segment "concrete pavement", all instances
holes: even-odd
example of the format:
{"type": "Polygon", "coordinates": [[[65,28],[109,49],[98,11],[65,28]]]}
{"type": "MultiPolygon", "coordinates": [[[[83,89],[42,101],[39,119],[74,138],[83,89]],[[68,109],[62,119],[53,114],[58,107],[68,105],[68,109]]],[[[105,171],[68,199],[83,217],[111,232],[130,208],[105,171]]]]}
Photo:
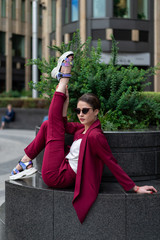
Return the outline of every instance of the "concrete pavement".
{"type": "Polygon", "coordinates": [[[5,181],[9,179],[9,177],[10,173],[20,159],[24,154],[24,148],[34,139],[35,135],[35,130],[23,130],[7,129],[3,129],[5,130],[0,130],[0,207],[5,201],[5,181]]]}

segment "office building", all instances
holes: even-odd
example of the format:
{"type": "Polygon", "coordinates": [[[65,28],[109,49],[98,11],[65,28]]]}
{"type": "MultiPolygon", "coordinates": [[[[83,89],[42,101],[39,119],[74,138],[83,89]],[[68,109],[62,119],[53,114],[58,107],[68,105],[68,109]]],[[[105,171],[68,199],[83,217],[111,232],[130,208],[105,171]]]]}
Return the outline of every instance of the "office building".
{"type": "MultiPolygon", "coordinates": [[[[66,44],[71,40],[74,32],[78,29],[80,30],[81,41],[85,42],[89,35],[92,37],[91,45],[97,47],[97,39],[101,38],[102,48],[102,58],[104,62],[108,63],[110,58],[111,48],[111,33],[119,43],[119,63],[125,67],[131,63],[140,68],[146,69],[157,64],[160,60],[160,0],[71,0],[39,0],[38,15],[38,52],[38,56],[48,59],[50,53],[47,45],[60,45],[63,40],[66,44]]],[[[0,44],[0,91],[4,90],[28,88],[28,83],[31,79],[31,68],[24,66],[28,58],[31,58],[31,49],[32,29],[31,25],[32,19],[31,14],[32,4],[32,0],[0,0],[0,44]]],[[[160,91],[160,78],[157,74],[152,80],[152,84],[148,90],[160,91]]]]}

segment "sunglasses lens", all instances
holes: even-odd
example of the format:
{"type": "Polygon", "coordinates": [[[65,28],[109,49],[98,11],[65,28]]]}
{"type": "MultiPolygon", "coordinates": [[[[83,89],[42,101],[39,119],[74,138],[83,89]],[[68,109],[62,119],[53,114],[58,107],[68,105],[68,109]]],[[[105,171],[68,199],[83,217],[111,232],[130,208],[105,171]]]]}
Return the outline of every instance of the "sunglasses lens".
{"type": "Polygon", "coordinates": [[[80,114],[80,109],[78,108],[75,109],[76,114],[80,114]]]}
{"type": "Polygon", "coordinates": [[[83,114],[87,114],[89,110],[89,108],[83,108],[82,111],[83,114]]]}
{"type": "Polygon", "coordinates": [[[91,108],[84,108],[81,110],[80,108],[76,108],[75,110],[76,114],[78,114],[79,115],[82,110],[83,115],[84,114],[87,114],[90,109],[91,108]]]}

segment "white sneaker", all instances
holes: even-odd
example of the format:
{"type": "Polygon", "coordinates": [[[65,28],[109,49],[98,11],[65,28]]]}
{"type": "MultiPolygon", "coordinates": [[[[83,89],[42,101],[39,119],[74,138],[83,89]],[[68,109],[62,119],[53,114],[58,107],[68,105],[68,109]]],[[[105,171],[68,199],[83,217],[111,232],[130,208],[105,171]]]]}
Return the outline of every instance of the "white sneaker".
{"type": "Polygon", "coordinates": [[[68,51],[63,54],[61,56],[58,60],[58,63],[56,67],[52,70],[51,74],[52,78],[57,78],[57,76],[60,71],[61,65],[63,61],[64,61],[67,56],[75,54],[71,51],[68,51]]]}

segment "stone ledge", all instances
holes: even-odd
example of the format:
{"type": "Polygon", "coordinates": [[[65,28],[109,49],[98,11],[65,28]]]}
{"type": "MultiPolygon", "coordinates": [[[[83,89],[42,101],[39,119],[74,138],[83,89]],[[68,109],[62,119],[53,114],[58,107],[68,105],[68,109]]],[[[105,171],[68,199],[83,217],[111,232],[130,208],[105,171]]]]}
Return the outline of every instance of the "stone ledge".
{"type": "Polygon", "coordinates": [[[155,240],[159,239],[160,233],[159,223],[160,221],[160,209],[159,205],[160,199],[160,180],[153,180],[149,182],[139,182],[138,185],[153,185],[157,188],[158,192],[157,194],[147,195],[141,195],[134,193],[126,193],[118,183],[102,183],[98,197],[88,214],[82,226],[79,221],[72,205],[73,193],[73,188],[60,190],[55,190],[47,187],[43,182],[39,174],[27,179],[15,181],[6,181],[6,230],[7,232],[23,239],[43,239],[84,240],[88,239],[97,240],[102,239],[117,240],[139,240],[143,239],[150,240],[155,240]]]}
{"type": "MultiPolygon", "coordinates": [[[[129,176],[135,181],[152,180],[160,178],[160,131],[144,131],[140,132],[132,131],[124,132],[105,132],[104,134],[108,142],[112,152],[115,158],[117,159],[118,163],[129,176]],[[127,146],[127,142],[133,142],[131,143],[127,146]],[[136,146],[138,141],[139,146],[140,147],[136,146]]],[[[116,181],[114,177],[105,164],[102,179],[102,181],[116,181]]],[[[38,171],[41,172],[44,150],[36,158],[36,163],[38,171]]],[[[65,142],[67,145],[71,145],[73,140],[73,135],[66,134],[65,138],[65,142]]],[[[36,133],[38,132],[39,128],[36,128],[36,133]]]]}
{"type": "MultiPolygon", "coordinates": [[[[15,121],[8,123],[7,122],[5,128],[16,129],[21,129],[34,130],[36,126],[40,126],[42,123],[43,119],[45,115],[48,115],[48,110],[46,109],[30,109],[18,108],[14,108],[15,112],[15,121]]],[[[1,119],[1,118],[4,114],[5,113],[5,109],[0,109],[0,121],[1,119]]]]}

